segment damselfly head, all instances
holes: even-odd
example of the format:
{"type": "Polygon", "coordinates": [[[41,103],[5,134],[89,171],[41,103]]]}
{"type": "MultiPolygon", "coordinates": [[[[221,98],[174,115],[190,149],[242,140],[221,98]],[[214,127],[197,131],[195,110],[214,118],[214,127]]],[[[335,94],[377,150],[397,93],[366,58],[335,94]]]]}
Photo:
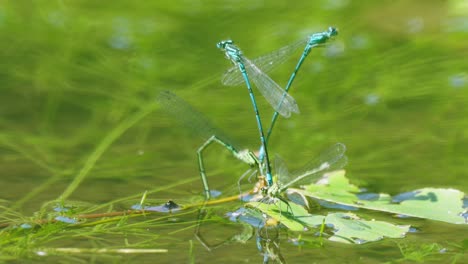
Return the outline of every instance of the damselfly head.
{"type": "Polygon", "coordinates": [[[337,29],[333,27],[329,27],[328,32],[329,37],[335,36],[338,35],[338,31],[337,29]]]}
{"type": "Polygon", "coordinates": [[[332,37],[337,35],[338,34],[338,30],[337,29],[333,27],[329,27],[327,31],[318,33],[315,33],[309,36],[308,45],[312,46],[316,46],[324,44],[332,37]]]}
{"type": "Polygon", "coordinates": [[[221,49],[225,49],[226,45],[233,44],[233,41],[231,40],[224,40],[217,43],[217,48],[221,49]]]}

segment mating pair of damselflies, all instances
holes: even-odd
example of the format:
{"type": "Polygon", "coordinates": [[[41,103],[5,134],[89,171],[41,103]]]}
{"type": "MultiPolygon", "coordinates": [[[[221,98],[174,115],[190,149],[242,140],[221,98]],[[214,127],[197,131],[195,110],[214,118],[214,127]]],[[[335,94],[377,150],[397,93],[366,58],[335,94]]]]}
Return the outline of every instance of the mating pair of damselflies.
{"type": "MultiPolygon", "coordinates": [[[[311,35],[303,40],[251,61],[245,57],[240,49],[230,40],[222,41],[217,44],[217,47],[224,51],[226,56],[235,66],[226,73],[223,78],[224,85],[236,85],[245,81],[253,107],[255,113],[257,125],[260,136],[261,146],[259,153],[259,170],[265,177],[268,187],[272,187],[274,183],[271,171],[270,161],[268,153],[267,143],[279,114],[285,117],[290,117],[291,112],[300,113],[296,101],[288,93],[292,83],[296,76],[299,69],[312,48],[326,43],[331,37],[336,36],[338,32],[335,28],[330,27],[327,31],[311,35]],[[269,71],[291,56],[297,48],[304,45],[305,41],[305,48],[284,90],[267,75],[262,70],[269,71]],[[251,79],[263,96],[271,105],[275,110],[266,138],[264,133],[260,115],[250,81],[251,79]]],[[[344,145],[336,145],[334,153],[342,151],[341,155],[344,156],[344,145]]],[[[328,169],[326,164],[321,170],[328,169]]]]}
{"type": "Polygon", "coordinates": [[[163,107],[177,119],[183,123],[209,137],[208,139],[197,151],[200,173],[206,198],[209,199],[211,195],[208,183],[203,160],[203,152],[211,143],[216,142],[227,148],[237,158],[251,166],[256,168],[265,176],[268,187],[267,194],[276,195],[288,187],[314,175],[319,175],[327,171],[341,168],[346,163],[345,148],[343,144],[336,144],[317,159],[306,165],[303,173],[297,174],[288,184],[284,180],[287,175],[280,175],[280,181],[287,184],[281,186],[273,181],[267,147],[267,143],[279,114],[288,118],[292,112],[299,112],[296,101],[288,93],[300,67],[312,48],[325,44],[329,39],[337,34],[336,29],[330,27],[328,31],[311,35],[307,38],[251,61],[244,57],[240,49],[231,40],[219,42],[217,46],[225,52],[226,57],[234,63],[235,67],[227,71],[223,79],[223,85],[236,85],[245,82],[248,89],[251,101],[254,109],[261,140],[260,157],[247,150],[240,151],[231,144],[218,130],[214,130],[209,122],[202,115],[181,99],[169,92],[162,92],[159,97],[159,101],[163,107]],[[270,78],[266,73],[289,58],[298,47],[303,46],[305,41],[305,48],[284,90],[270,78]],[[265,98],[275,110],[266,138],[263,131],[260,115],[250,80],[254,83],[265,98]]]}

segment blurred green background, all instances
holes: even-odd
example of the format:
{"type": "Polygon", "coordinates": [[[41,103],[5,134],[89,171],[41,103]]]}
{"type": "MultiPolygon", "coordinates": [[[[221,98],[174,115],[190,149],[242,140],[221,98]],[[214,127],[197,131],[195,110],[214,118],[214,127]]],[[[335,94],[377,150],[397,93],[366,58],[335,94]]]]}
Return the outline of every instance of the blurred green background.
{"type": "MultiPolygon", "coordinates": [[[[215,45],[219,40],[231,38],[240,46],[247,57],[254,58],[293,42],[311,33],[324,31],[330,26],[338,27],[340,33],[328,47],[311,51],[292,88],[291,94],[297,101],[302,114],[286,119],[280,118],[270,142],[270,154],[279,153],[293,170],[309,160],[323,148],[339,141],[348,147],[347,175],[355,183],[373,192],[398,193],[424,187],[449,187],[467,191],[468,159],[468,45],[468,2],[463,0],[441,1],[354,1],[347,0],[292,1],[49,1],[0,1],[0,173],[1,199],[7,200],[11,206],[27,214],[34,212],[45,202],[59,197],[78,176],[85,180],[70,193],[70,199],[98,203],[131,195],[186,179],[194,179],[190,183],[155,194],[154,199],[188,199],[202,196],[195,152],[202,140],[163,113],[154,102],[160,90],[170,90],[191,103],[244,147],[255,149],[260,145],[254,117],[245,87],[224,87],[220,81],[223,72],[231,66],[215,45]]],[[[212,188],[229,193],[246,167],[216,146],[207,152],[207,168],[212,188]]],[[[377,246],[353,252],[353,248],[332,245],[318,255],[332,254],[335,262],[361,258],[385,262],[398,255],[399,249],[392,244],[385,244],[388,254],[377,246]]],[[[254,245],[221,250],[210,255],[199,248],[200,261],[211,256],[228,256],[235,263],[257,258],[254,245]]],[[[444,240],[458,239],[456,227],[424,222],[424,229],[434,234],[426,240],[436,243],[445,229],[444,240]]],[[[269,75],[283,87],[296,62],[294,57],[269,75]]],[[[273,110],[259,97],[264,123],[268,124],[273,110]]],[[[310,254],[292,248],[291,259],[310,254]]],[[[185,242],[173,244],[176,251],[187,246],[185,242]]],[[[190,231],[179,240],[186,241],[190,231]]]]}

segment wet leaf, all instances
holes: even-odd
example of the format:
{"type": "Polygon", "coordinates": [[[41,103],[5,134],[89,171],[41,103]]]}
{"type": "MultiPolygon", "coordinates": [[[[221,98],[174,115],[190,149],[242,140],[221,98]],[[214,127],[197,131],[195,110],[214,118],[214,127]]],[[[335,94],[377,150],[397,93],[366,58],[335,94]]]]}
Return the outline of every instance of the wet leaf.
{"type": "Polygon", "coordinates": [[[348,213],[335,213],[325,216],[308,214],[306,210],[300,206],[292,203],[287,207],[282,207],[288,210],[280,210],[278,204],[283,203],[282,201],[277,204],[269,204],[258,202],[253,202],[248,204],[249,207],[253,207],[259,210],[278,221],[292,231],[305,231],[309,228],[315,228],[321,226],[324,221],[326,226],[332,228],[334,233],[329,239],[333,241],[344,243],[356,243],[360,244],[380,240],[386,237],[393,238],[402,238],[408,231],[411,226],[398,226],[387,222],[370,220],[363,220],[354,214],[348,213]]]}
{"type": "Polygon", "coordinates": [[[463,192],[454,189],[426,188],[416,190],[392,197],[387,194],[364,195],[359,193],[359,188],[349,183],[344,170],[329,173],[320,183],[307,185],[304,190],[293,189],[297,192],[307,196],[340,204],[379,211],[387,212],[402,215],[441,221],[456,224],[466,224],[466,219],[464,218],[463,197],[465,196],[463,192]]]}
{"type": "Polygon", "coordinates": [[[301,216],[302,217],[309,215],[307,211],[301,206],[297,205],[293,203],[286,204],[285,202],[279,200],[275,203],[271,204],[260,202],[250,202],[245,205],[247,206],[261,211],[285,226],[289,229],[293,231],[304,231],[305,227],[303,223],[299,220],[301,216]]]}
{"type": "MultiPolygon", "coordinates": [[[[325,216],[325,224],[329,227],[333,228],[334,235],[329,238],[329,240],[345,243],[355,243],[360,244],[380,240],[385,237],[392,238],[402,238],[408,232],[410,227],[409,225],[403,226],[398,226],[387,222],[362,220],[354,214],[348,213],[335,213],[325,216]]],[[[324,216],[311,216],[302,218],[301,220],[311,226],[321,226],[324,216]]]]}

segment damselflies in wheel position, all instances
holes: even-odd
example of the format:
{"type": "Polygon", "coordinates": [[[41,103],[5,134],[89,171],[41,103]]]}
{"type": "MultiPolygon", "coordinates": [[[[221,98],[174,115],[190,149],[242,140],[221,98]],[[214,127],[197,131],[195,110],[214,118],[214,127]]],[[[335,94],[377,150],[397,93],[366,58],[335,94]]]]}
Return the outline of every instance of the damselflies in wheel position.
{"type": "MultiPolygon", "coordinates": [[[[262,93],[273,106],[276,102],[275,112],[267,135],[270,136],[278,114],[279,113],[285,116],[290,116],[290,112],[299,112],[295,100],[282,90],[276,83],[257,67],[258,64],[265,71],[270,71],[290,57],[297,48],[304,45],[304,39],[278,50],[257,58],[252,62],[245,58],[237,47],[233,46],[232,41],[227,41],[218,43],[218,48],[223,48],[226,52],[226,56],[232,60],[236,57],[244,63],[240,64],[235,62],[236,66],[226,72],[223,79],[224,85],[236,85],[245,81],[250,88],[250,84],[247,73],[262,92],[262,93]],[[230,48],[234,47],[233,52],[228,54],[227,45],[231,42],[230,48]],[[244,73],[238,75],[237,71],[243,65],[244,73]]],[[[177,120],[208,139],[197,151],[198,160],[200,173],[204,188],[205,196],[209,199],[211,195],[204,167],[203,156],[203,152],[211,143],[216,142],[228,149],[237,158],[252,166],[261,170],[261,163],[253,153],[247,150],[240,151],[232,145],[224,134],[220,130],[214,129],[214,127],[205,117],[186,102],[169,91],[164,91],[159,94],[158,100],[165,110],[177,120]]],[[[300,67],[312,48],[323,44],[331,37],[337,34],[336,29],[330,27],[328,31],[311,35],[306,40],[306,46],[291,76],[285,89],[287,93],[300,67]]],[[[261,151],[261,160],[264,158],[263,151],[261,151]]],[[[256,103],[253,97],[254,108],[256,109],[256,103]]],[[[273,184],[271,179],[268,184],[273,184]]],[[[257,120],[260,121],[259,116],[257,120]]]]}
{"type": "MultiPolygon", "coordinates": [[[[251,86],[250,79],[255,83],[258,89],[269,103],[281,114],[286,117],[290,116],[291,112],[299,112],[296,102],[292,97],[284,92],[282,88],[278,85],[255,65],[251,61],[244,57],[240,49],[234,44],[232,40],[226,40],[218,43],[217,47],[225,52],[226,58],[230,60],[236,67],[236,71],[239,70],[246,84],[254,110],[261,143],[264,155],[264,162],[260,163],[260,172],[266,176],[266,180],[269,186],[273,184],[273,181],[267,147],[260,116],[253,90],[251,86]]],[[[228,71],[224,77],[223,84],[225,79],[230,77],[232,71],[228,71]]]]}
{"type": "MultiPolygon", "coordinates": [[[[273,70],[276,66],[280,65],[293,55],[296,50],[301,47],[304,47],[302,54],[294,70],[291,75],[279,101],[275,106],[267,93],[266,97],[275,110],[272,118],[271,123],[265,138],[266,143],[268,143],[279,113],[289,118],[290,112],[295,112],[291,106],[292,105],[297,106],[295,103],[291,104],[290,96],[287,94],[302,64],[312,49],[312,48],[324,46],[329,39],[338,34],[337,28],[330,27],[327,31],[313,34],[292,44],[286,46],[272,52],[249,61],[252,66],[253,64],[255,69],[260,69],[260,71],[254,71],[255,76],[264,77],[260,80],[268,80],[263,82],[271,85],[261,86],[262,82],[258,82],[260,86],[256,83],[261,92],[270,87],[274,87],[277,89],[270,89],[271,91],[278,90],[276,84],[265,74],[273,70]],[[281,111],[286,113],[284,115],[281,111]]],[[[239,74],[237,65],[230,69],[224,74],[223,80],[223,84],[232,86],[233,85],[238,85],[245,81],[244,74],[239,74]]],[[[265,155],[262,144],[259,153],[259,159],[262,164],[265,155]]],[[[254,81],[257,79],[251,77],[254,81]]],[[[249,76],[252,74],[248,72],[249,76]]],[[[273,94],[279,94],[278,92],[273,94]]]]}
{"type": "Polygon", "coordinates": [[[214,127],[206,117],[182,99],[169,91],[163,91],[158,95],[157,100],[163,110],[169,114],[177,121],[203,137],[206,141],[197,151],[199,171],[203,185],[205,196],[209,200],[211,196],[206,174],[203,157],[203,152],[211,143],[215,142],[221,145],[230,151],[235,157],[251,166],[260,168],[258,160],[255,154],[247,150],[240,150],[232,145],[227,136],[222,132],[214,127]]]}

